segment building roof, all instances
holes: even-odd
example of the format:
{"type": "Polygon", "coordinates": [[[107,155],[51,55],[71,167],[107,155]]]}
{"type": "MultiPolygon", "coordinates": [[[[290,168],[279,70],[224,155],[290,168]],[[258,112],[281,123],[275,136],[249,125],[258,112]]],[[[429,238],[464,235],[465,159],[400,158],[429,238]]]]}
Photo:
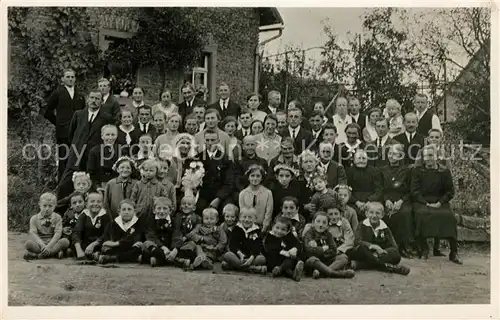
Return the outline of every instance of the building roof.
{"type": "Polygon", "coordinates": [[[262,8],[258,8],[260,17],[260,25],[261,27],[266,26],[268,26],[276,24],[283,24],[284,22],[277,8],[271,7],[260,7],[262,8]]]}

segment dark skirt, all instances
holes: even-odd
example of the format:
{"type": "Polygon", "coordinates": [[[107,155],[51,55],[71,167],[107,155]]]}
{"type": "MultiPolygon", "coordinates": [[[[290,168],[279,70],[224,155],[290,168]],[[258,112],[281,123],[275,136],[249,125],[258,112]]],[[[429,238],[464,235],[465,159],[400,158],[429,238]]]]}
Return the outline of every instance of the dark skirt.
{"type": "Polygon", "coordinates": [[[400,245],[404,244],[405,245],[411,243],[414,239],[414,223],[413,208],[410,202],[404,202],[399,211],[391,215],[391,217],[386,216],[385,221],[389,227],[394,237],[397,244],[400,245]]]}
{"type": "Polygon", "coordinates": [[[457,238],[457,221],[449,203],[444,204],[439,208],[434,208],[418,203],[413,204],[416,227],[416,236],[423,238],[439,237],[442,238],[457,238]]]}

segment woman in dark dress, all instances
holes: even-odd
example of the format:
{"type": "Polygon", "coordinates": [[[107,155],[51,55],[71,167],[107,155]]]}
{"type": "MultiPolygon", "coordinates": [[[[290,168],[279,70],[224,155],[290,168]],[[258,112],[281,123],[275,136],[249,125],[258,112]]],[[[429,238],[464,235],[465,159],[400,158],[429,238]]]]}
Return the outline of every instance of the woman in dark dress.
{"type": "Polygon", "coordinates": [[[387,223],[393,235],[398,246],[400,255],[407,258],[411,258],[411,253],[409,252],[410,246],[414,239],[413,230],[413,211],[412,204],[410,200],[410,190],[411,170],[408,166],[403,164],[404,148],[401,144],[390,145],[388,152],[388,165],[380,168],[383,179],[383,194],[382,203],[384,204],[386,214],[384,219],[387,223]]]}
{"type": "Polygon", "coordinates": [[[353,166],[346,169],[348,186],[349,185],[352,189],[351,197],[348,203],[356,210],[358,217],[358,221],[364,220],[365,216],[365,210],[367,202],[382,202],[382,195],[383,187],[382,176],[379,169],[369,166],[367,166],[368,160],[367,154],[365,150],[360,149],[356,151],[353,157],[353,166]]]}
{"type": "Polygon", "coordinates": [[[420,150],[420,159],[417,161],[416,166],[412,171],[411,186],[411,192],[415,217],[416,229],[416,234],[421,252],[420,255],[427,259],[429,252],[429,247],[427,243],[427,238],[445,238],[449,241],[450,249],[449,260],[457,264],[463,264],[458,255],[457,230],[457,222],[454,214],[451,209],[449,201],[454,197],[454,189],[453,182],[450,170],[443,166],[439,165],[438,161],[437,148],[433,145],[429,145],[420,150]]]}

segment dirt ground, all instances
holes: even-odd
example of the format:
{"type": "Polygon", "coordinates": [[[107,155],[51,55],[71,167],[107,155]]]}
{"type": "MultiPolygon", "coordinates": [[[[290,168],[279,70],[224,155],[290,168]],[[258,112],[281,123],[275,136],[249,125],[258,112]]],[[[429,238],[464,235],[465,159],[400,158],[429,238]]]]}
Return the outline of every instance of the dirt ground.
{"type": "Polygon", "coordinates": [[[217,304],[222,305],[257,304],[457,304],[479,304],[490,303],[490,254],[474,250],[461,251],[464,266],[453,265],[446,257],[432,258],[426,262],[416,259],[402,261],[411,268],[411,274],[407,276],[370,271],[358,271],[354,279],[319,279],[305,278],[299,283],[284,278],[274,279],[269,276],[222,272],[219,266],[215,272],[205,271],[186,272],[172,267],[156,268],[129,264],[111,268],[88,265],[76,265],[72,259],[37,260],[29,262],[22,259],[24,235],[18,233],[8,233],[8,289],[9,295],[8,302],[10,306],[20,306],[131,305],[180,305],[193,304],[204,305],[217,304]]]}

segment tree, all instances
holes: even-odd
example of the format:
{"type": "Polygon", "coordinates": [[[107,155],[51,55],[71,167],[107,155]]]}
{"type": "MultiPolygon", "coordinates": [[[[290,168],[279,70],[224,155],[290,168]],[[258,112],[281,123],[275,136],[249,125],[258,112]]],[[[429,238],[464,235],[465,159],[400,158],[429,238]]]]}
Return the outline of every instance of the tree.
{"type": "Polygon", "coordinates": [[[129,40],[120,42],[106,50],[104,57],[108,61],[113,61],[127,66],[119,77],[132,81],[135,77],[137,71],[140,66],[159,66],[162,81],[159,85],[162,90],[165,86],[166,71],[170,68],[181,69],[187,66],[201,56],[203,45],[200,31],[196,27],[193,15],[196,8],[184,7],[147,7],[145,8],[136,8],[139,27],[138,32],[129,40]]]}
{"type": "Polygon", "coordinates": [[[35,8],[17,7],[10,7],[8,11],[9,37],[21,54],[15,58],[22,59],[23,68],[21,72],[16,73],[16,82],[12,83],[8,91],[8,111],[10,119],[15,119],[21,128],[20,135],[25,141],[30,137],[32,124],[37,120],[38,111],[45,106],[45,100],[60,81],[64,68],[73,68],[78,78],[78,82],[84,84],[88,81],[93,81],[97,71],[101,69],[98,50],[91,39],[90,32],[92,25],[85,7],[39,7],[35,8]]]}

